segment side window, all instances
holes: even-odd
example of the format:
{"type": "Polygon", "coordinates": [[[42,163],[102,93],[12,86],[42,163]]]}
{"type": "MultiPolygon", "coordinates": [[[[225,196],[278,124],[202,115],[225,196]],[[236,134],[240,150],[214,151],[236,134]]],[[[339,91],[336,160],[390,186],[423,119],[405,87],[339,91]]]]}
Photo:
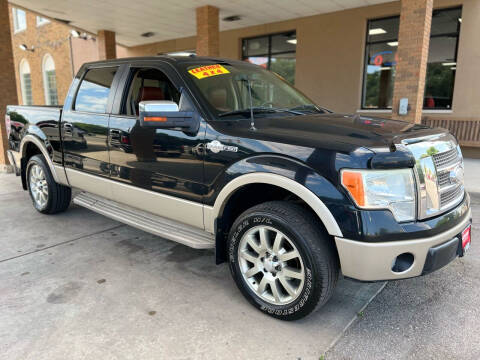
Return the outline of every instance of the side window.
{"type": "Polygon", "coordinates": [[[107,109],[107,104],[110,91],[114,77],[117,71],[117,67],[111,67],[109,68],[101,68],[88,70],[82,81],[78,90],[74,106],[74,110],[98,113],[106,113],[107,109]]]}
{"type": "Polygon", "coordinates": [[[138,68],[132,69],[130,85],[129,85],[122,109],[122,115],[133,116],[139,115],[138,114],[139,103],[142,101],[163,100],[175,101],[179,105],[180,98],[180,94],[173,84],[163,72],[157,69],[149,68],[138,68]]]}

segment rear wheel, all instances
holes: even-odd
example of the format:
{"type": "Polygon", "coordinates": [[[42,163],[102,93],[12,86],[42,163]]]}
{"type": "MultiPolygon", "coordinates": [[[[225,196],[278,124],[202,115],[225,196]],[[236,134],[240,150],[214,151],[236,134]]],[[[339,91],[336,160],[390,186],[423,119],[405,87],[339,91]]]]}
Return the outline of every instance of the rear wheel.
{"type": "Polygon", "coordinates": [[[243,295],[256,307],[267,314],[283,320],[291,320],[300,319],[328,301],[332,294],[338,278],[339,268],[337,255],[330,238],[318,224],[318,219],[305,209],[293,203],[276,201],[266,203],[253,207],[240,215],[233,225],[229,235],[229,261],[231,273],[243,295]]]}
{"type": "Polygon", "coordinates": [[[64,211],[68,208],[71,200],[71,189],[55,182],[49,168],[46,163],[45,158],[41,155],[35,155],[28,160],[26,171],[26,177],[29,191],[34,207],[40,212],[46,214],[52,214],[64,211]]]}

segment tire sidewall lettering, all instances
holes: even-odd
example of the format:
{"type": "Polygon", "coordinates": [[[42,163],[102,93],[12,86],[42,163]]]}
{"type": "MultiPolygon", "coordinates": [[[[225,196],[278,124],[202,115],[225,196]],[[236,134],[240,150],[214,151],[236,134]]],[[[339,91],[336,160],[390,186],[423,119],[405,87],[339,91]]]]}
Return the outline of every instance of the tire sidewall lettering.
{"type": "Polygon", "coordinates": [[[307,304],[313,289],[313,274],[308,257],[304,255],[303,247],[296,242],[297,247],[301,253],[305,268],[305,281],[302,293],[294,302],[286,305],[271,305],[263,301],[250,290],[241,276],[237,259],[238,245],[244,233],[254,226],[263,225],[267,225],[278,229],[285,233],[288,233],[292,240],[298,237],[289,229],[276,219],[265,215],[260,216],[253,214],[245,218],[232,229],[228,250],[230,265],[237,274],[237,282],[241,283],[244,292],[248,292],[261,310],[271,315],[284,316],[291,315],[301,310],[307,304]]]}

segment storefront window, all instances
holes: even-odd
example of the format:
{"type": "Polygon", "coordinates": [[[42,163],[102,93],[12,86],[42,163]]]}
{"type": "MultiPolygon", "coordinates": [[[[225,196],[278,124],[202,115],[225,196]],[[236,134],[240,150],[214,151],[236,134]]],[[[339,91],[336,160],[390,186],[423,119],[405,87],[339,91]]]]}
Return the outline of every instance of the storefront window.
{"type": "MultiPolygon", "coordinates": [[[[452,105],[453,92],[457,57],[457,47],[460,30],[462,8],[437,10],[433,11],[431,34],[425,89],[424,108],[431,109],[450,109],[452,105]]],[[[381,19],[369,20],[368,25],[362,104],[363,109],[391,109],[397,59],[399,16],[381,19]]]]}
{"type": "Polygon", "coordinates": [[[242,55],[242,59],[257,65],[261,66],[278,74],[288,81],[289,83],[294,84],[295,76],[296,50],[296,45],[297,41],[295,32],[289,32],[287,33],[271,35],[246,39],[243,40],[242,55]]]}

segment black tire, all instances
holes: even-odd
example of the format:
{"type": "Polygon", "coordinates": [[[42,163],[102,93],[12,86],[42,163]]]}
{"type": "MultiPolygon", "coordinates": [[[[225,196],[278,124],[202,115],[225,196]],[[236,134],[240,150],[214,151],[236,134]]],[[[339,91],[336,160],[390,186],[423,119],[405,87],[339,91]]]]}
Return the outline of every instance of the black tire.
{"type": "Polygon", "coordinates": [[[271,201],[252,207],[238,217],[231,228],[228,239],[228,253],[230,270],[239,289],[249,302],[264,313],[282,320],[296,320],[304,317],[325,304],[332,295],[338,279],[339,271],[339,260],[333,241],[326,232],[318,223],[319,219],[307,210],[296,204],[282,201],[271,201]],[[256,228],[261,224],[268,224],[268,228],[272,228],[285,234],[294,245],[301,256],[305,275],[303,289],[298,291],[298,297],[289,304],[271,304],[260,297],[246,282],[240,268],[239,245],[244,234],[251,229],[256,228]]]}
{"type": "Polygon", "coordinates": [[[36,210],[44,214],[53,214],[65,211],[68,208],[71,201],[71,188],[60,184],[56,183],[52,175],[43,155],[34,155],[28,161],[26,169],[26,178],[28,190],[34,206],[36,210]],[[45,175],[45,178],[48,190],[48,195],[46,204],[42,205],[39,205],[34,198],[30,184],[31,180],[30,174],[34,165],[40,166],[45,175]]]}

